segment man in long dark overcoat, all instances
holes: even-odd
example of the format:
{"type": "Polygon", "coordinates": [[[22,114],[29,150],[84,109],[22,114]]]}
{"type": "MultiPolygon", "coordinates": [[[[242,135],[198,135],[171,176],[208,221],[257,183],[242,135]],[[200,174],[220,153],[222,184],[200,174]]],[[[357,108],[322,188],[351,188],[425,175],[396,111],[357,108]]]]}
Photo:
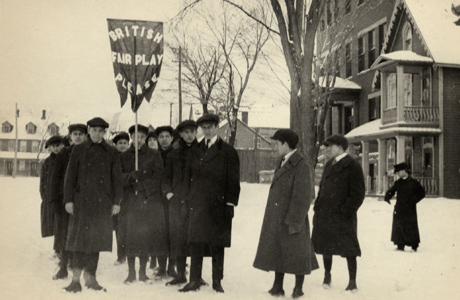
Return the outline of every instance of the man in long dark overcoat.
{"type": "Polygon", "coordinates": [[[206,114],[197,120],[197,124],[203,130],[204,138],[197,146],[192,149],[190,164],[190,173],[191,190],[187,199],[189,207],[189,217],[188,240],[190,244],[191,265],[190,276],[190,282],[180,292],[196,291],[200,289],[203,258],[205,248],[210,247],[212,259],[212,277],[213,281],[212,288],[217,292],[224,293],[221,283],[223,278],[224,258],[224,248],[231,246],[231,231],[234,208],[238,203],[240,189],[239,176],[239,158],[236,150],[217,136],[219,117],[213,114],[206,114]]]}
{"type": "Polygon", "coordinates": [[[177,276],[166,285],[177,285],[187,282],[185,273],[186,265],[186,258],[189,252],[187,235],[188,225],[188,209],[186,201],[186,197],[188,194],[190,184],[184,180],[184,175],[187,163],[190,159],[191,148],[198,143],[196,139],[197,127],[196,122],[192,120],[185,120],[178,125],[177,129],[182,136],[178,143],[178,148],[170,152],[167,157],[164,177],[162,183],[162,191],[163,195],[169,202],[169,228],[171,248],[171,256],[175,258],[177,269],[177,276]]]}
{"type": "Polygon", "coordinates": [[[308,215],[311,202],[311,178],[308,166],[305,160],[297,150],[298,137],[296,133],[289,129],[281,129],[276,131],[272,139],[276,141],[280,160],[277,166],[268,197],[258,248],[254,263],[254,267],[262,270],[275,272],[275,279],[272,289],[268,292],[274,296],[284,296],[283,283],[285,273],[295,274],[296,282],[292,297],[297,298],[303,295],[303,284],[305,275],[318,268],[316,257],[310,239],[310,229],[308,215]]]}
{"type": "Polygon", "coordinates": [[[331,281],[332,255],[339,255],[347,259],[349,275],[349,283],[346,289],[352,291],[357,290],[356,281],[357,264],[356,257],[362,255],[357,235],[357,212],[364,199],[365,193],[364,178],[362,169],[358,162],[351,157],[345,152],[348,148],[348,142],[346,138],[340,135],[333,135],[324,142],[331,159],[326,163],[321,181],[317,198],[315,202],[314,209],[312,240],[315,252],[323,255],[325,274],[323,287],[329,288],[331,281]]]}
{"type": "Polygon", "coordinates": [[[88,288],[96,290],[106,290],[96,281],[96,273],[100,251],[112,251],[112,232],[113,228],[112,215],[118,214],[120,210],[120,205],[123,195],[123,184],[119,154],[115,147],[109,145],[103,138],[109,124],[100,118],[95,118],[87,122],[90,138],[85,142],[73,148],[66,173],[64,188],[64,199],[66,211],[71,214],[66,245],[66,251],[73,251],[73,276],[71,284],[65,290],[69,292],[81,292],[80,278],[83,269],[85,269],[87,276],[85,284],[88,288]]]}
{"type": "MultiPolygon", "coordinates": [[[[135,267],[135,258],[139,257],[139,281],[145,281],[149,280],[146,274],[146,267],[149,256],[153,255],[161,257],[166,255],[167,251],[167,239],[165,227],[165,220],[162,201],[161,188],[161,182],[163,174],[163,163],[160,154],[157,150],[150,149],[145,143],[145,139],[148,133],[148,127],[139,124],[137,129],[138,141],[138,168],[136,171],[135,160],[135,148],[134,144],[125,152],[120,155],[124,184],[124,191],[122,205],[122,215],[119,219],[120,242],[125,246],[125,253],[127,257],[129,270],[128,276],[124,283],[129,283],[136,280],[135,267]]],[[[134,143],[136,135],[135,130],[135,125],[130,127],[129,132],[134,143]]]]}
{"type": "Polygon", "coordinates": [[[54,280],[67,278],[68,274],[67,268],[69,261],[72,257],[71,252],[65,250],[65,246],[66,242],[68,225],[70,215],[65,211],[64,204],[64,180],[68,164],[73,147],[86,141],[87,129],[86,124],[71,124],[68,128],[70,140],[72,145],[63,149],[56,157],[55,163],[51,177],[51,188],[54,192],[50,196],[51,202],[54,206],[55,218],[54,250],[60,253],[60,267],[57,273],[53,277],[54,280]]]}
{"type": "Polygon", "coordinates": [[[418,225],[416,205],[425,197],[425,190],[418,181],[410,176],[410,170],[408,165],[404,162],[394,166],[394,173],[400,177],[399,179],[395,181],[393,186],[386,192],[384,200],[390,204],[390,200],[397,192],[397,200],[394,208],[391,241],[396,245],[398,250],[404,251],[405,245],[412,247],[413,251],[417,251],[420,242],[420,238],[418,225]]]}
{"type": "Polygon", "coordinates": [[[51,202],[51,197],[54,191],[50,187],[52,171],[54,167],[55,161],[57,154],[61,151],[62,147],[61,148],[62,137],[58,136],[52,136],[46,141],[45,146],[46,149],[49,149],[50,154],[44,161],[41,167],[40,174],[40,193],[42,201],[41,206],[41,233],[42,237],[49,237],[54,235],[54,208],[51,202]]]}
{"type": "MultiPolygon", "coordinates": [[[[170,246],[169,213],[169,201],[165,198],[163,198],[163,202],[165,218],[166,222],[166,233],[168,240],[168,252],[166,256],[157,257],[159,266],[154,279],[158,280],[162,278],[167,275],[172,277],[176,277],[177,275],[175,268],[176,262],[175,264],[174,258],[170,253],[170,246]],[[169,255],[169,263],[166,268],[168,257],[169,255]]],[[[157,127],[154,132],[156,136],[159,145],[158,149],[161,155],[163,162],[163,167],[166,168],[166,160],[168,155],[173,149],[172,145],[173,137],[173,128],[168,125],[157,127]]],[[[155,257],[152,257],[150,268],[154,268],[155,264],[155,257]]]]}

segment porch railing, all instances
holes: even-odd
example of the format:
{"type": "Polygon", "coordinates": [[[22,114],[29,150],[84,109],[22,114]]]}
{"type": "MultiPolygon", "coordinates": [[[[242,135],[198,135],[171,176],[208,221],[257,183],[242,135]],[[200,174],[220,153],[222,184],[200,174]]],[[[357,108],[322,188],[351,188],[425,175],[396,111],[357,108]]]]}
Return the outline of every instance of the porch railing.
{"type": "Polygon", "coordinates": [[[409,106],[411,107],[404,107],[404,120],[407,122],[414,122],[418,123],[429,122],[439,122],[439,108],[437,107],[414,106],[409,106]]]}
{"type": "Polygon", "coordinates": [[[439,181],[437,178],[423,177],[414,177],[414,179],[418,180],[423,187],[424,187],[426,195],[439,195],[439,181]]]}

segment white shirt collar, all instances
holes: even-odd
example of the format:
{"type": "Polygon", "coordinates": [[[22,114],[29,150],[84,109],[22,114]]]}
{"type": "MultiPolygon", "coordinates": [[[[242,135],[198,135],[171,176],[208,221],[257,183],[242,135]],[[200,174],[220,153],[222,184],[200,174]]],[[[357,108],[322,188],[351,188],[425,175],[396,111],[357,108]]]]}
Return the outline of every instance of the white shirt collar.
{"type": "MultiPolygon", "coordinates": [[[[211,138],[208,144],[208,148],[209,148],[217,141],[218,135],[216,135],[212,138],[211,138]]],[[[206,143],[206,139],[205,137],[205,141],[206,143]]]]}
{"type": "Polygon", "coordinates": [[[281,166],[283,166],[288,160],[297,150],[298,149],[294,149],[294,150],[286,154],[283,159],[282,162],[281,166]]]}
{"type": "Polygon", "coordinates": [[[339,155],[336,157],[335,156],[335,161],[338,162],[339,161],[347,155],[347,154],[345,151],[343,154],[339,155]]]}

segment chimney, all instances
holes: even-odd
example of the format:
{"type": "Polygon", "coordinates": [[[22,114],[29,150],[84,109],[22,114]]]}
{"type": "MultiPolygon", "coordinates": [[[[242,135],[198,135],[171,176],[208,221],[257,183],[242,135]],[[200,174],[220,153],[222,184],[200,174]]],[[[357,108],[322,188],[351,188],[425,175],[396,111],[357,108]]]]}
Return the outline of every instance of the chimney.
{"type": "Polygon", "coordinates": [[[42,110],[42,115],[41,119],[44,120],[46,119],[46,110],[42,110]]]}
{"type": "Polygon", "coordinates": [[[247,126],[248,124],[248,112],[242,112],[242,122],[246,124],[247,126]]]}
{"type": "Polygon", "coordinates": [[[208,109],[208,114],[215,114],[215,110],[213,109],[208,109]]]}

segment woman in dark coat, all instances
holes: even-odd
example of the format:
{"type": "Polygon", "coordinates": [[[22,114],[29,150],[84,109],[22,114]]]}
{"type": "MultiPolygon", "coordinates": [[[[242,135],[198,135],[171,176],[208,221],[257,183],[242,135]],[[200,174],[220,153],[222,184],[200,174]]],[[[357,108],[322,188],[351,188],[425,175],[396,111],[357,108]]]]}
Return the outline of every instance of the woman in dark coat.
{"type": "Polygon", "coordinates": [[[292,297],[297,298],[304,294],[302,290],[304,276],[319,268],[311,242],[308,212],[311,202],[311,182],[309,169],[305,160],[295,149],[299,138],[293,131],[285,129],[277,131],[272,139],[277,141],[279,154],[283,156],[284,162],[282,166],[280,160],[277,168],[271,185],[266,207],[257,253],[253,266],[264,271],[275,271],[275,283],[269,293],[275,296],[285,295],[282,284],[285,273],[296,274],[296,285],[292,297]]]}
{"type": "Polygon", "coordinates": [[[54,235],[54,208],[52,204],[50,199],[53,192],[50,186],[52,173],[56,157],[62,148],[61,145],[62,138],[59,136],[53,136],[46,141],[45,148],[50,147],[50,154],[44,161],[41,168],[40,175],[40,193],[42,201],[41,206],[41,233],[42,237],[48,237],[54,235]]]}
{"type": "MultiPolygon", "coordinates": [[[[136,172],[135,163],[135,148],[132,144],[128,151],[124,152],[120,156],[124,181],[124,195],[122,205],[122,215],[119,220],[120,224],[120,239],[122,244],[125,245],[125,253],[127,257],[129,269],[129,273],[125,282],[128,283],[136,280],[135,267],[135,257],[139,257],[140,264],[139,271],[139,281],[146,281],[149,279],[146,275],[146,264],[150,255],[159,256],[165,256],[167,252],[167,245],[164,212],[162,203],[161,186],[161,179],[163,175],[163,163],[159,152],[151,149],[145,144],[145,139],[148,132],[148,128],[138,124],[138,169],[136,172]]],[[[132,139],[135,140],[134,125],[129,130],[132,139]]]]}
{"type": "Polygon", "coordinates": [[[397,199],[394,209],[392,229],[391,240],[398,248],[396,249],[403,251],[405,246],[411,246],[414,251],[417,251],[420,241],[419,231],[418,226],[416,204],[425,197],[425,191],[418,181],[410,176],[408,165],[405,163],[394,165],[394,173],[400,177],[389,190],[385,193],[385,201],[390,204],[390,200],[397,192],[397,199]]]}
{"type": "Polygon", "coordinates": [[[364,177],[361,167],[357,161],[352,158],[345,152],[348,148],[348,142],[346,138],[340,135],[333,135],[324,142],[332,159],[326,163],[321,181],[317,198],[315,202],[314,209],[312,240],[316,254],[322,254],[325,268],[325,276],[323,284],[326,289],[330,286],[331,280],[332,256],[337,255],[347,258],[349,274],[349,283],[346,290],[357,290],[356,281],[357,264],[356,257],[361,255],[361,251],[357,235],[357,211],[363,202],[365,194],[364,177]]]}

